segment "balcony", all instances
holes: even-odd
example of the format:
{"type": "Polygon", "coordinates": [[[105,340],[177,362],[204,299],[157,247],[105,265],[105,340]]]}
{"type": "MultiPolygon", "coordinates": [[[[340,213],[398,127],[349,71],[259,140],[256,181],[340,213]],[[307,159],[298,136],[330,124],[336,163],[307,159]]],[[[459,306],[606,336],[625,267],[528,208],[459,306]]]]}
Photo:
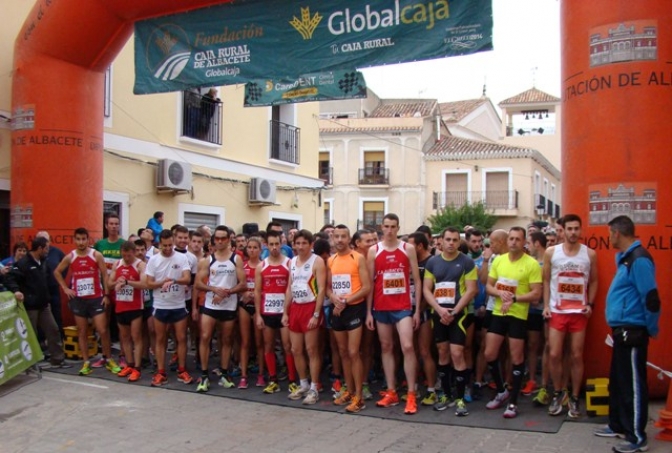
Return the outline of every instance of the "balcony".
{"type": "Polygon", "coordinates": [[[389,169],[384,167],[366,167],[368,168],[359,169],[359,185],[389,185],[389,169]]]}
{"type": "Polygon", "coordinates": [[[183,94],[183,106],[182,136],[215,144],[222,145],[221,135],[222,125],[222,102],[192,91],[185,91],[183,94]]]}
{"type": "Polygon", "coordinates": [[[334,184],[333,183],[333,167],[323,167],[325,168],[320,168],[319,175],[319,179],[323,180],[325,184],[329,186],[334,184]]]}
{"type": "Polygon", "coordinates": [[[273,159],[297,165],[300,163],[299,158],[300,128],[274,120],[270,120],[270,125],[271,145],[270,158],[273,159]]]}
{"type": "Polygon", "coordinates": [[[487,210],[494,210],[496,215],[516,215],[507,211],[518,210],[518,190],[510,190],[508,191],[461,191],[433,192],[433,209],[441,209],[452,206],[458,208],[467,204],[474,204],[482,202],[487,210]]]}

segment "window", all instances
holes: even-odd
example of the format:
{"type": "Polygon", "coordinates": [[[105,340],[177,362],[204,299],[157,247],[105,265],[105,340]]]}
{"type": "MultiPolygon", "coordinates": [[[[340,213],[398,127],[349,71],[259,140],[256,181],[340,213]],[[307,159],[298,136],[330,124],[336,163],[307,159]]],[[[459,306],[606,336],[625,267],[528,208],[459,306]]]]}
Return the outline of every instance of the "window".
{"type": "Polygon", "coordinates": [[[490,170],[485,173],[485,192],[484,200],[485,204],[488,209],[510,209],[514,207],[514,203],[512,201],[513,195],[513,191],[510,191],[510,186],[509,181],[511,172],[507,171],[490,170]]]}
{"type": "Polygon", "coordinates": [[[385,151],[365,151],[363,156],[364,158],[364,168],[360,170],[359,184],[389,184],[389,171],[385,166],[385,151]]]}
{"type": "Polygon", "coordinates": [[[215,144],[221,145],[222,113],[222,105],[221,101],[217,96],[217,90],[213,88],[199,89],[201,88],[192,88],[183,92],[183,107],[182,130],[182,136],[215,144]]]}
{"type": "Polygon", "coordinates": [[[178,223],[186,226],[189,230],[193,230],[202,225],[206,225],[213,229],[219,225],[225,224],[225,211],[223,208],[211,206],[183,203],[178,203],[178,223]]]}
{"type": "Polygon", "coordinates": [[[332,185],[333,171],[330,165],[330,153],[321,151],[319,154],[319,159],[318,166],[319,164],[318,173],[318,177],[325,182],[326,185],[332,185]]]}
{"type": "Polygon", "coordinates": [[[469,191],[468,180],[468,173],[449,173],[445,175],[445,186],[446,190],[443,195],[442,200],[442,207],[449,206],[460,207],[470,202],[471,198],[469,191]]]}
{"type": "Polygon", "coordinates": [[[325,200],[323,203],[323,225],[331,224],[332,222],[333,217],[332,212],[332,200],[325,200]]]}
{"type": "Polygon", "coordinates": [[[364,227],[373,229],[379,231],[382,224],[383,218],[385,214],[385,201],[364,201],[363,204],[363,219],[364,227]]]}
{"type": "Polygon", "coordinates": [[[215,214],[210,214],[194,212],[184,211],[184,220],[183,225],[190,230],[195,230],[202,225],[206,225],[210,227],[213,231],[219,224],[219,216],[215,214]]]}
{"type": "Polygon", "coordinates": [[[280,218],[272,218],[272,221],[280,223],[282,225],[283,231],[286,234],[289,230],[294,228],[299,229],[299,222],[295,220],[284,219],[280,218]]]}
{"type": "Polygon", "coordinates": [[[295,105],[291,104],[276,106],[271,107],[270,136],[271,140],[270,145],[270,158],[276,160],[292,164],[299,164],[300,129],[295,126],[295,105]]]}

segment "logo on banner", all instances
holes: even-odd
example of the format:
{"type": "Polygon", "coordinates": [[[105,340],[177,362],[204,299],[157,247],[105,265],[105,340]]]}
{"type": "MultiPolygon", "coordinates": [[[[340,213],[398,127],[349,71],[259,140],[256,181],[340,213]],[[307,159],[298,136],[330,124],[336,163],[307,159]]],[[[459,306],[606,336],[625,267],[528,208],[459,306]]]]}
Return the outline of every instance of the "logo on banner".
{"type": "Polygon", "coordinates": [[[152,69],[154,77],[160,80],[173,80],[178,77],[187,65],[191,57],[191,52],[187,35],[182,28],[171,24],[158,27],[153,31],[151,36],[147,43],[147,50],[146,54],[148,66],[152,69]]]}
{"type": "Polygon", "coordinates": [[[293,16],[293,19],[288,23],[300,33],[304,40],[312,39],[313,33],[319,24],[323,17],[319,13],[315,13],[311,19],[310,12],[310,7],[301,8],[301,21],[295,16],[293,16]]]}

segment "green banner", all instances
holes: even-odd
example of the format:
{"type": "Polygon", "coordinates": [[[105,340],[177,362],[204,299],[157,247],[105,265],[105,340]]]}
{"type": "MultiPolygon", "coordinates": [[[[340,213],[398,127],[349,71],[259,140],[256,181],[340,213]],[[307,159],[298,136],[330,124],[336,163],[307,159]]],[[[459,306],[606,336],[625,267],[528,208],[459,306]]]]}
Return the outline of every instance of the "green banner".
{"type": "Polygon", "coordinates": [[[16,302],[14,294],[10,292],[1,292],[0,297],[0,386],[44,358],[35,334],[30,323],[26,310],[16,302]]]}
{"type": "Polygon", "coordinates": [[[275,79],[261,79],[248,82],[245,87],[245,106],[265,106],[316,101],[324,101],[351,98],[366,98],[366,86],[363,73],[353,70],[348,71],[333,71],[302,75],[296,78],[275,79]]]}
{"type": "Polygon", "coordinates": [[[299,75],[430,59],[469,54],[492,49],[492,0],[370,0],[366,2],[347,0],[327,0],[275,1],[247,0],[137,22],[135,26],[135,53],[136,75],[134,92],[138,94],[177,91],[196,86],[213,86],[245,83],[256,80],[295,78],[299,75]]]}

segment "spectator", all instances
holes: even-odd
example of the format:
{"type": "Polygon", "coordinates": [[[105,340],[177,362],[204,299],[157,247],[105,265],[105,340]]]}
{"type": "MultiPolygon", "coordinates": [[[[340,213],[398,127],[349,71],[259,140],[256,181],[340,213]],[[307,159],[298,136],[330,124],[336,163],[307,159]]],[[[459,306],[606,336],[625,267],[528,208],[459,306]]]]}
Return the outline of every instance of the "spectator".
{"type": "Polygon", "coordinates": [[[155,239],[159,237],[160,234],[163,229],[164,213],[160,211],[154,213],[153,217],[149,220],[147,224],[147,228],[152,230],[155,239]]]}

